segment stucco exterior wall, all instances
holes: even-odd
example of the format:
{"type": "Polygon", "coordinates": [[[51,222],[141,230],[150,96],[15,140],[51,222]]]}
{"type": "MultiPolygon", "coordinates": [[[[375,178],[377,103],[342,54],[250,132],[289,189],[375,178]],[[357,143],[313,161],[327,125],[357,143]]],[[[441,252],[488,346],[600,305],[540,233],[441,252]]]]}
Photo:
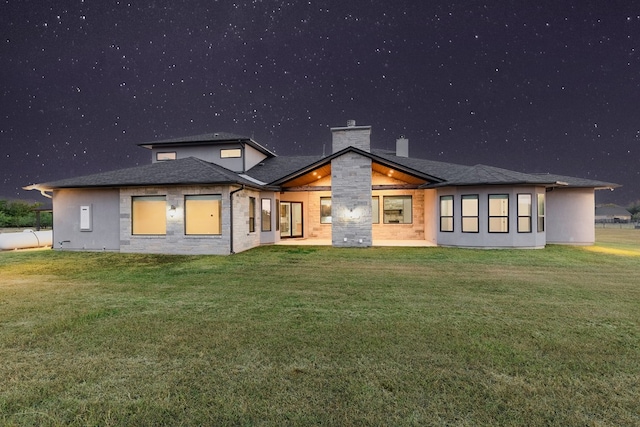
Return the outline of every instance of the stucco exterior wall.
{"type": "Polygon", "coordinates": [[[537,231],[536,223],[537,201],[536,194],[544,193],[545,189],[541,187],[525,186],[520,187],[504,186],[490,186],[485,187],[450,187],[438,189],[436,201],[438,206],[435,221],[437,225],[437,244],[441,246],[447,246],[477,248],[543,248],[546,241],[546,233],[537,231]],[[509,194],[509,208],[508,233],[489,233],[488,228],[489,219],[488,212],[488,198],[490,194],[509,194]],[[461,201],[461,195],[478,194],[479,216],[479,232],[462,232],[461,201]],[[517,194],[532,194],[532,232],[518,232],[517,199],[517,194]],[[454,195],[454,232],[444,232],[440,230],[440,211],[439,207],[440,196],[454,195]]]}
{"type": "Polygon", "coordinates": [[[120,246],[119,237],[119,189],[62,189],[54,191],[53,200],[53,248],[63,250],[118,251],[120,246]],[[80,210],[82,206],[89,206],[91,229],[82,231],[80,226],[81,216],[80,210]]]}
{"type": "Polygon", "coordinates": [[[119,221],[120,251],[135,253],[196,254],[205,254],[226,255],[230,254],[230,217],[229,186],[185,186],[183,187],[148,187],[124,188],[120,190],[119,201],[120,206],[119,221]],[[184,195],[220,194],[222,198],[221,202],[222,212],[222,235],[185,235],[184,222],[184,195]],[[132,196],[165,195],[167,207],[167,222],[166,235],[156,236],[132,235],[131,208],[132,196]],[[171,205],[177,206],[175,217],[169,215],[168,210],[171,205]]]}
{"type": "Polygon", "coordinates": [[[595,195],[593,189],[567,188],[555,188],[547,193],[547,242],[556,244],[589,245],[595,243],[595,195]]]}

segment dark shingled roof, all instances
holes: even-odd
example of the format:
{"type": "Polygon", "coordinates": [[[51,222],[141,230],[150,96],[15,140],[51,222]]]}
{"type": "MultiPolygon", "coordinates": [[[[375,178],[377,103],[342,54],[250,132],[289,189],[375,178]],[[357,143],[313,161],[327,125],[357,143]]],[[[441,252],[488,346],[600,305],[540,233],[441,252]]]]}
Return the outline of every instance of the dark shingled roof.
{"type": "Polygon", "coordinates": [[[320,160],[324,157],[318,154],[314,156],[282,156],[267,158],[246,172],[247,175],[262,182],[271,183],[281,178],[292,174],[320,160]]]}
{"type": "Polygon", "coordinates": [[[350,147],[328,156],[315,155],[309,156],[276,156],[247,137],[221,132],[159,141],[139,145],[150,147],[158,145],[185,144],[206,144],[212,142],[241,142],[251,145],[265,153],[267,157],[244,174],[238,174],[221,166],[192,157],[183,159],[153,163],[148,165],[62,180],[25,187],[27,189],[49,190],[55,188],[114,187],[161,185],[217,184],[241,184],[256,188],[278,190],[277,186],[291,179],[308,172],[310,168],[318,167],[347,151],[353,151],[369,157],[374,161],[430,181],[423,188],[454,186],[497,185],[533,185],[577,187],[603,189],[620,187],[616,184],[554,174],[525,173],[483,165],[468,166],[430,160],[395,156],[393,152],[382,150],[373,150],[369,153],[356,148],[350,147]]]}
{"type": "Polygon", "coordinates": [[[156,146],[190,145],[202,145],[214,142],[218,144],[227,143],[237,143],[241,142],[249,145],[269,156],[275,156],[274,153],[265,147],[254,141],[250,137],[224,132],[214,132],[216,133],[211,133],[188,136],[148,142],[138,144],[138,146],[149,148],[156,146]]]}
{"type": "Polygon", "coordinates": [[[561,175],[545,173],[535,173],[531,175],[543,177],[543,179],[552,180],[556,182],[562,182],[566,183],[571,187],[593,188],[600,189],[613,189],[621,186],[618,184],[588,179],[561,175]]]}
{"type": "Polygon", "coordinates": [[[192,157],[182,159],[159,162],[141,166],[107,172],[55,181],[38,185],[38,188],[52,189],[57,188],[111,187],[166,185],[213,184],[242,184],[253,187],[260,187],[256,183],[242,177],[236,173],[221,166],[192,157]]]}

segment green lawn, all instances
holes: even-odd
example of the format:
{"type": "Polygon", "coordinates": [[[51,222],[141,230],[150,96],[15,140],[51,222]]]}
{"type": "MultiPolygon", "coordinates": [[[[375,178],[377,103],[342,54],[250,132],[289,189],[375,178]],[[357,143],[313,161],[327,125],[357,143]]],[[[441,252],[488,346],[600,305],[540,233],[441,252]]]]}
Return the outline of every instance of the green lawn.
{"type": "Polygon", "coordinates": [[[498,425],[621,426],[640,425],[640,230],[628,230],[625,238],[598,229],[598,244],[594,248],[551,246],[543,250],[473,250],[434,248],[337,249],[326,247],[263,247],[229,257],[193,256],[162,256],[40,251],[0,253],[0,425],[393,425],[498,425]]]}

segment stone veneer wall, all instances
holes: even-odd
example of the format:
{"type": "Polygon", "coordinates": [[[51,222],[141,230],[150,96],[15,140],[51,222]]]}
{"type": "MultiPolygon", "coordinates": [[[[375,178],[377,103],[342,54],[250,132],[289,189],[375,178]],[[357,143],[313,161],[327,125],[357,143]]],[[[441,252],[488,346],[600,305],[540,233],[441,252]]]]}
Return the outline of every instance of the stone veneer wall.
{"type": "MultiPolygon", "coordinates": [[[[230,254],[230,218],[229,187],[225,186],[188,186],[183,187],[148,187],[126,188],[120,190],[120,252],[147,253],[186,254],[205,254],[226,255],[230,254]],[[184,211],[184,195],[220,194],[222,198],[222,235],[198,236],[185,235],[183,215],[184,211]],[[152,195],[166,196],[167,207],[172,205],[176,206],[178,212],[173,219],[167,214],[167,226],[166,235],[160,236],[135,236],[131,234],[131,202],[132,196],[143,196],[152,195]]],[[[235,252],[259,245],[259,237],[258,232],[247,235],[240,230],[248,231],[248,224],[244,221],[237,221],[234,225],[234,246],[235,252]]],[[[245,203],[248,208],[248,197],[238,197],[239,193],[234,194],[234,209],[240,210],[245,203]]],[[[259,209],[256,213],[256,221],[259,221],[259,209]]],[[[240,217],[236,211],[235,217],[240,217]]]]}
{"type": "Polygon", "coordinates": [[[332,128],[332,152],[335,153],[348,147],[354,147],[370,153],[370,144],[371,126],[353,126],[355,127],[332,128]]]}
{"type": "Polygon", "coordinates": [[[332,245],[338,247],[367,247],[372,245],[371,204],[371,159],[353,152],[349,152],[331,161],[332,175],[332,245]]]}
{"type": "Polygon", "coordinates": [[[233,251],[236,253],[244,251],[260,245],[261,212],[260,192],[251,190],[243,190],[233,194],[233,251]],[[249,197],[254,197],[256,202],[255,209],[255,225],[254,232],[249,232],[249,197]]]}

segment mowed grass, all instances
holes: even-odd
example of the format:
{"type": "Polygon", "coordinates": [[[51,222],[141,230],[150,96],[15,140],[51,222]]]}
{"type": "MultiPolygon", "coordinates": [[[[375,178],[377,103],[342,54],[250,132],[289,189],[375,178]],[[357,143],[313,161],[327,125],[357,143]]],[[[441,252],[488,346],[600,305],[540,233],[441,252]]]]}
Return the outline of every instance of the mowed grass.
{"type": "Polygon", "coordinates": [[[598,230],[598,248],[624,249],[625,253],[592,252],[591,248],[554,246],[541,250],[472,250],[437,248],[336,249],[327,247],[263,247],[229,257],[140,255],[43,251],[0,253],[0,425],[171,425],[491,425],[628,426],[640,424],[640,231],[627,230],[627,238],[598,230]]]}

